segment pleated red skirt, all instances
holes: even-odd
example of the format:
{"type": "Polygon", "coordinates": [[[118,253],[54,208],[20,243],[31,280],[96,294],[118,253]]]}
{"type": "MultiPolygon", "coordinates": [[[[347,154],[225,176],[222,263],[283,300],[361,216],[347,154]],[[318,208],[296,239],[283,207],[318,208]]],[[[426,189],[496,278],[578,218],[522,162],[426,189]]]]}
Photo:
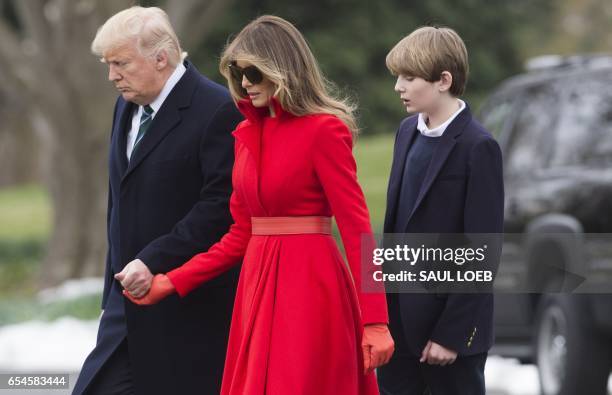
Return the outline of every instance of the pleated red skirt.
{"type": "Polygon", "coordinates": [[[376,395],[378,391],[374,373],[364,375],[361,348],[362,325],[356,291],[349,271],[330,232],[329,218],[316,217],[277,219],[253,219],[253,232],[243,262],[235,303],[221,393],[225,395],[301,395],[376,395]]]}

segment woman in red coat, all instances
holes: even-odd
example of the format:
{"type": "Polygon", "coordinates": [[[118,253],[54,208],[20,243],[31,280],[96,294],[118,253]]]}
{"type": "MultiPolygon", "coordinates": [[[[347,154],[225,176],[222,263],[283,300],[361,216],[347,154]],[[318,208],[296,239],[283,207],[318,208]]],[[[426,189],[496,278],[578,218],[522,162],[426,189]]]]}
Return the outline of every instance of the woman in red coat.
{"type": "Polygon", "coordinates": [[[387,328],[388,319],[384,292],[372,293],[362,292],[360,261],[363,234],[368,242],[372,241],[371,225],[364,197],[356,177],[356,165],[352,153],[353,135],[356,130],[351,105],[333,97],[304,38],[292,24],[278,17],[264,15],[247,25],[226,48],[219,66],[245,119],[233,133],[236,141],[230,209],[235,222],[226,235],[206,252],[197,255],[180,267],[164,275],[156,275],[146,296],[137,300],[124,290],[125,295],[137,304],[151,304],[176,291],[181,297],[243,260],[234,309],[221,394],[241,394],[369,395],[378,393],[373,369],[387,362],[393,351],[393,342],[387,328]],[[336,217],[348,260],[346,265],[331,234],[331,215],[336,217]]]}

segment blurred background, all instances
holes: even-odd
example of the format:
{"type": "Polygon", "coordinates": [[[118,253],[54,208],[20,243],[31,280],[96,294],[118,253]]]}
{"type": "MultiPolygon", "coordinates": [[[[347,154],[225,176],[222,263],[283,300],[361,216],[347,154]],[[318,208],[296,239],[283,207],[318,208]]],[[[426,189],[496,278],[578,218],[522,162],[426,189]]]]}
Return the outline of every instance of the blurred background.
{"type": "MultiPolygon", "coordinates": [[[[110,0],[0,0],[0,372],[76,372],[95,341],[106,249],[107,153],[115,91],[107,80],[107,69],[88,50],[97,28],[112,14],[136,3],[130,1],[110,0]]],[[[465,98],[474,111],[484,107],[483,117],[493,112],[489,98],[505,79],[525,72],[527,59],[547,54],[568,55],[612,52],[612,3],[608,0],[435,0],[421,1],[377,0],[240,0],[139,1],[140,6],[160,6],[167,11],[190,59],[208,77],[224,84],[217,67],[220,53],[227,40],[255,16],[272,13],[292,21],[307,38],[326,76],[359,104],[362,132],[356,148],[360,179],[370,207],[374,229],[381,231],[394,134],[406,112],[393,88],[395,81],[385,67],[384,58],[389,49],[409,32],[422,25],[446,25],[456,30],[465,39],[470,58],[470,77],[465,98]]],[[[536,367],[517,360],[493,356],[486,367],[490,394],[540,394],[536,367]]]]}

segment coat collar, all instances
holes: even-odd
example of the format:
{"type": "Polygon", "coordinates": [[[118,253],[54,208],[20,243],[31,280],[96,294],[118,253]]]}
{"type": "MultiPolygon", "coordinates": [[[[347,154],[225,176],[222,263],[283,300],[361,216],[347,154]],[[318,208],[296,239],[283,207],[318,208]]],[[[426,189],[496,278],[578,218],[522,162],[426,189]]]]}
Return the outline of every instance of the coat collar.
{"type": "Polygon", "coordinates": [[[120,174],[123,175],[127,169],[128,165],[128,160],[126,155],[127,147],[127,137],[131,126],[131,122],[133,111],[136,106],[133,103],[124,101],[122,98],[119,98],[119,103],[118,107],[119,115],[118,122],[114,122],[115,128],[113,131],[113,141],[115,141],[114,147],[118,147],[112,151],[114,151],[115,161],[120,167],[120,174]]]}
{"type": "Polygon", "coordinates": [[[275,119],[277,123],[295,116],[284,110],[279,102],[275,97],[270,100],[274,108],[276,116],[274,118],[270,118],[268,106],[259,108],[254,106],[248,98],[237,101],[238,110],[245,116],[246,120],[241,123],[232,133],[236,139],[240,141],[247,149],[255,162],[256,169],[259,169],[260,160],[261,136],[264,120],[266,118],[275,119]]]}
{"type": "Polygon", "coordinates": [[[252,102],[248,99],[243,99],[237,102],[238,110],[247,118],[232,133],[236,139],[247,149],[250,158],[249,162],[255,178],[255,188],[254,192],[259,206],[259,211],[266,212],[260,199],[259,186],[260,183],[259,176],[261,172],[261,140],[264,122],[266,118],[275,120],[277,122],[282,122],[295,116],[283,109],[280,103],[276,98],[272,98],[271,103],[274,108],[275,114],[275,118],[270,118],[269,113],[269,107],[264,107],[260,108],[253,106],[252,102]]]}
{"type": "MultiPolygon", "coordinates": [[[[237,104],[239,110],[249,122],[256,124],[262,124],[265,118],[270,118],[269,107],[255,107],[249,98],[245,98],[238,101],[237,104]]],[[[279,120],[288,118],[293,116],[292,114],[284,109],[276,97],[271,97],[271,104],[275,113],[275,118],[279,120]]]]}
{"type": "MultiPolygon", "coordinates": [[[[190,106],[199,73],[193,65],[185,61],[186,71],[171,91],[159,110],[152,122],[146,134],[133,152],[130,160],[121,182],[123,182],[155,147],[159,144],[164,137],[173,130],[182,121],[181,110],[190,106]]],[[[130,104],[124,107],[124,114],[122,114],[122,119],[126,116],[125,112],[133,113],[134,105],[130,104]]],[[[125,149],[119,151],[119,155],[125,155],[125,149]]],[[[122,140],[126,140],[126,136],[122,136],[122,140]]]]}

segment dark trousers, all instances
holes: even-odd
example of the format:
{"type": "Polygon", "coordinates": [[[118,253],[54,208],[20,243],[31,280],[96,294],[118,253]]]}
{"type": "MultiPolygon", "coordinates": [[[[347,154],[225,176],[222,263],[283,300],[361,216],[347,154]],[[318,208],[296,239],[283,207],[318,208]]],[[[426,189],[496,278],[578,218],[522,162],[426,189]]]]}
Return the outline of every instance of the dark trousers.
{"type": "Polygon", "coordinates": [[[127,339],[124,339],[111,356],[104,364],[100,370],[93,379],[86,392],[87,395],[132,395],[135,393],[133,385],[128,350],[127,339]]]}
{"type": "Polygon", "coordinates": [[[484,370],[487,353],[465,356],[459,356],[453,364],[444,366],[427,364],[419,362],[419,358],[409,352],[402,330],[393,332],[395,344],[395,351],[390,362],[377,370],[380,395],[485,395],[485,389],[484,370]]]}

